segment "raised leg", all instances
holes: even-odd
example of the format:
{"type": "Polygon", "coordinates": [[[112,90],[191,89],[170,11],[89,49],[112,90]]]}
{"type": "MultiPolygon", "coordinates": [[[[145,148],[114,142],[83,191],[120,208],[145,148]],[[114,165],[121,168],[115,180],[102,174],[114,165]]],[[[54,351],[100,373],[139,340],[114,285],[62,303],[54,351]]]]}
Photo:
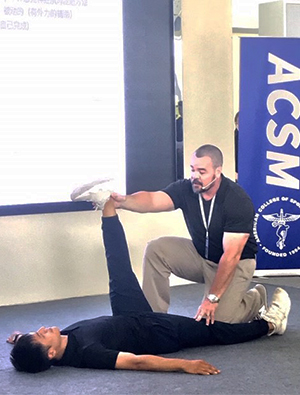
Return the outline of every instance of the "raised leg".
{"type": "Polygon", "coordinates": [[[109,290],[111,306],[113,315],[125,315],[134,312],[143,312],[152,311],[150,306],[145,297],[137,279],[132,269],[129,254],[126,238],[123,228],[116,213],[112,202],[108,201],[105,206],[103,211],[102,222],[103,239],[105,248],[109,278],[109,290]]]}

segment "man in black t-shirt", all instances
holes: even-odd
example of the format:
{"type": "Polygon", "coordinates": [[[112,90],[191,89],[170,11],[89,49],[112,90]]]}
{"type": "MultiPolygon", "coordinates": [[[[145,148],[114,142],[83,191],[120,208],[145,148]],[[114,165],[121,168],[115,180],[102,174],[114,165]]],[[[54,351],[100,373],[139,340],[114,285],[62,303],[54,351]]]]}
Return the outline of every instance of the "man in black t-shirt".
{"type": "MultiPolygon", "coordinates": [[[[113,201],[109,200],[104,206],[102,222],[103,236],[108,266],[111,305],[113,316],[104,316],[77,322],[61,331],[56,327],[44,328],[24,335],[15,332],[7,340],[15,345],[11,353],[11,360],[16,369],[33,373],[48,369],[51,365],[60,366],[71,366],[79,368],[147,370],[158,371],[179,371],[195,374],[219,374],[219,370],[203,360],[191,360],[164,358],[155,355],[174,352],[184,348],[218,344],[230,344],[252,340],[268,334],[283,334],[286,330],[288,314],[290,309],[290,300],[287,293],[281,288],[276,288],[271,306],[259,320],[243,324],[230,324],[219,322],[207,326],[205,320],[197,321],[192,318],[153,312],[144,295],[132,270],[125,235],[121,224],[116,214],[113,201]]],[[[103,207],[102,194],[100,204],[98,193],[93,201],[103,207]]]]}
{"type": "MultiPolygon", "coordinates": [[[[169,211],[181,208],[191,239],[176,237],[163,237],[150,242],[145,251],[143,271],[143,290],[146,297],[154,311],[167,312],[170,303],[169,284],[169,277],[171,273],[188,280],[205,284],[205,295],[195,315],[196,320],[206,317],[207,325],[215,320],[233,323],[251,321],[267,303],[265,288],[260,284],[248,291],[256,265],[255,257],[257,248],[253,234],[254,209],[250,198],[241,187],[227,178],[222,174],[223,156],[218,147],[211,145],[203,145],[192,154],[190,165],[191,175],[190,180],[180,180],[157,192],[140,192],[127,196],[123,196],[116,193],[112,194],[116,207],[143,213],[169,211]]],[[[195,295],[197,306],[199,297],[195,295]]]]}

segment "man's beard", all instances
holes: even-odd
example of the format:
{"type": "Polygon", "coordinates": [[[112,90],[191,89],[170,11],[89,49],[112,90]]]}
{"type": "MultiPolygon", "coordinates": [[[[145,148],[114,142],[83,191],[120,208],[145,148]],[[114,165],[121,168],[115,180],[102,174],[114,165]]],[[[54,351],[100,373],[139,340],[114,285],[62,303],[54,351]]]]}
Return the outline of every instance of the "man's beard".
{"type": "Polygon", "coordinates": [[[203,193],[204,191],[202,190],[203,186],[203,183],[199,182],[201,181],[195,180],[193,181],[192,182],[192,188],[194,193],[199,194],[203,193]],[[194,185],[201,186],[201,188],[196,187],[195,189],[194,185]]]}
{"type": "Polygon", "coordinates": [[[201,194],[206,192],[210,190],[213,186],[215,181],[216,181],[216,177],[214,176],[213,180],[209,183],[208,182],[207,186],[203,186],[203,183],[196,179],[193,181],[192,182],[192,188],[194,193],[201,194]],[[197,188],[194,188],[194,185],[198,185],[201,186],[201,189],[197,188]]]}

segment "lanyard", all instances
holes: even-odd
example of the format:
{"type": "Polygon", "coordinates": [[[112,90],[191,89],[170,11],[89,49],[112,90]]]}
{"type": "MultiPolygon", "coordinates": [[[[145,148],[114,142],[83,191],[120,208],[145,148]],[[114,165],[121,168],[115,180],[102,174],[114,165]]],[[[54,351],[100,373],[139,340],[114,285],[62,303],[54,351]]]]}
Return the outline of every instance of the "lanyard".
{"type": "Polygon", "coordinates": [[[213,198],[211,202],[208,219],[208,223],[206,220],[205,214],[204,210],[203,199],[201,194],[199,194],[199,200],[202,218],[204,226],[206,231],[205,250],[205,258],[208,259],[208,255],[209,239],[209,228],[213,211],[215,200],[216,194],[213,198]]]}

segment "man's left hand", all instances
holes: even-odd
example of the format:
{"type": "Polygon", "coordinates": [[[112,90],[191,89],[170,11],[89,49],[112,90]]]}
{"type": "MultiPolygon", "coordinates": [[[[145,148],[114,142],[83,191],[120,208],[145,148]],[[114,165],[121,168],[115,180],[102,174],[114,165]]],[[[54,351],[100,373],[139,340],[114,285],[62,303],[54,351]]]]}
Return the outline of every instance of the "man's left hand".
{"type": "Polygon", "coordinates": [[[199,307],[195,316],[194,317],[196,321],[200,321],[202,318],[206,318],[206,325],[213,324],[214,322],[215,312],[218,306],[218,304],[216,303],[212,303],[206,298],[203,302],[199,307]]]}

